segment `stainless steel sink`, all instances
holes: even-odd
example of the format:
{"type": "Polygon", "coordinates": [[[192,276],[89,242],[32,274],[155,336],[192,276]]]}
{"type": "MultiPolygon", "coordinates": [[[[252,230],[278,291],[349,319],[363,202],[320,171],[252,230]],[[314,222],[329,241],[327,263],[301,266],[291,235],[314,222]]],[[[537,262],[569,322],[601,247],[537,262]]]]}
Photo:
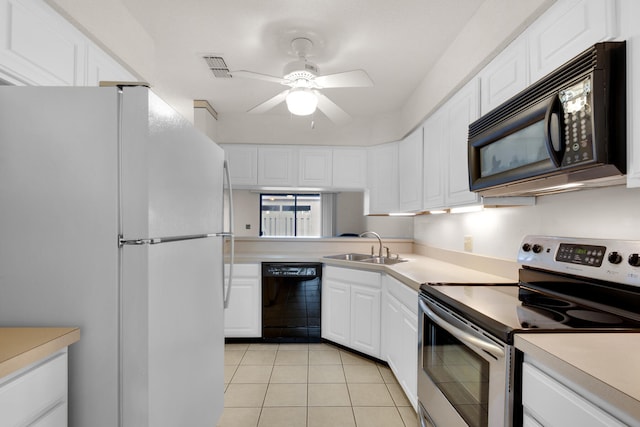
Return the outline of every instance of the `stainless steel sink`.
{"type": "Polygon", "coordinates": [[[369,258],[361,261],[376,264],[380,264],[391,265],[403,262],[405,262],[408,260],[398,258],[376,257],[371,257],[369,258]]]}
{"type": "Polygon", "coordinates": [[[346,253],[348,254],[342,254],[329,256],[325,256],[325,258],[329,258],[333,259],[351,261],[361,261],[372,257],[372,255],[368,254],[350,253],[346,253]]]}
{"type": "Polygon", "coordinates": [[[383,257],[373,256],[369,254],[347,253],[348,254],[343,254],[328,256],[324,256],[326,258],[349,261],[354,261],[375,264],[391,265],[408,261],[404,259],[383,257]]]}

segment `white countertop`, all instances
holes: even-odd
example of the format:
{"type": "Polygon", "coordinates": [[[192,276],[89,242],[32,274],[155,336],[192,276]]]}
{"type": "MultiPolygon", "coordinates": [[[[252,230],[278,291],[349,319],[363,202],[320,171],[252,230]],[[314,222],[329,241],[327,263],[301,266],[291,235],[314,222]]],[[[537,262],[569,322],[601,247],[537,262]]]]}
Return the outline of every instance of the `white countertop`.
{"type": "Polygon", "coordinates": [[[640,351],[640,334],[632,333],[552,333],[538,334],[533,333],[515,335],[515,347],[587,391],[597,400],[601,399],[603,407],[614,415],[626,418],[621,420],[634,425],[640,425],[640,351]]]}
{"type": "Polygon", "coordinates": [[[415,290],[419,289],[420,284],[429,282],[470,283],[514,283],[512,279],[499,276],[464,267],[454,264],[415,254],[400,254],[399,257],[408,261],[390,265],[371,264],[362,262],[338,260],[324,257],[333,254],[293,253],[278,253],[277,255],[253,254],[244,254],[236,255],[235,263],[270,262],[319,262],[333,266],[385,272],[409,286],[415,290]]]}

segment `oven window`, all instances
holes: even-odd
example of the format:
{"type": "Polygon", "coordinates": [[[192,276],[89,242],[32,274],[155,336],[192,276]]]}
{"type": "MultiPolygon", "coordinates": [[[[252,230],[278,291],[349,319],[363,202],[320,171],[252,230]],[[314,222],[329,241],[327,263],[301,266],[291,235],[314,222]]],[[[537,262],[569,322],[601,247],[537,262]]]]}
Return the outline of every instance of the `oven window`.
{"type": "Polygon", "coordinates": [[[539,121],[533,124],[507,136],[480,148],[481,177],[485,177],[510,170],[516,169],[520,167],[548,159],[549,155],[545,144],[544,127],[544,121],[539,121]]]}
{"type": "Polygon", "coordinates": [[[425,327],[425,332],[423,354],[423,369],[465,421],[472,427],[488,427],[489,367],[489,363],[467,347],[455,337],[443,329],[427,321],[425,327]]]}

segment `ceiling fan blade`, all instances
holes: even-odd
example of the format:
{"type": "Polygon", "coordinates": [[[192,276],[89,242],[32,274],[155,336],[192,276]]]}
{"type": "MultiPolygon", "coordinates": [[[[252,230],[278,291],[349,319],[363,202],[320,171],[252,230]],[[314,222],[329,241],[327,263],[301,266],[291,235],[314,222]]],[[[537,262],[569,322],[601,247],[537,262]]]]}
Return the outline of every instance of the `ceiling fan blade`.
{"type": "Polygon", "coordinates": [[[230,74],[234,77],[247,78],[254,79],[276,83],[286,85],[289,81],[279,77],[243,70],[231,71],[230,74]]]}
{"type": "Polygon", "coordinates": [[[273,97],[254,107],[247,111],[249,113],[263,113],[273,108],[277,105],[284,101],[290,89],[288,89],[281,92],[273,97]]]}
{"type": "Polygon", "coordinates": [[[351,116],[348,114],[332,101],[319,91],[314,90],[313,92],[315,93],[318,99],[318,103],[317,107],[333,122],[340,125],[345,124],[351,120],[351,116]]]}
{"type": "Polygon", "coordinates": [[[364,70],[359,69],[350,71],[316,77],[314,81],[319,87],[324,88],[357,87],[371,87],[375,84],[364,70]]]}

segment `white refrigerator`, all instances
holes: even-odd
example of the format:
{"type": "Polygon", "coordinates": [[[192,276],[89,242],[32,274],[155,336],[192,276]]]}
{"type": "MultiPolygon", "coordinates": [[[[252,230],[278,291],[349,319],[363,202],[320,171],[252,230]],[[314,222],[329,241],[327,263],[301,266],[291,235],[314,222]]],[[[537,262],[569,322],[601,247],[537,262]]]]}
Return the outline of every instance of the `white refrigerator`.
{"type": "Polygon", "coordinates": [[[69,349],[69,425],[73,427],[136,427],[215,426],[223,409],[223,303],[228,294],[223,275],[223,250],[230,233],[223,230],[226,185],[223,150],[191,125],[146,87],[0,87],[0,326],[80,326],[82,339],[69,349]]]}

